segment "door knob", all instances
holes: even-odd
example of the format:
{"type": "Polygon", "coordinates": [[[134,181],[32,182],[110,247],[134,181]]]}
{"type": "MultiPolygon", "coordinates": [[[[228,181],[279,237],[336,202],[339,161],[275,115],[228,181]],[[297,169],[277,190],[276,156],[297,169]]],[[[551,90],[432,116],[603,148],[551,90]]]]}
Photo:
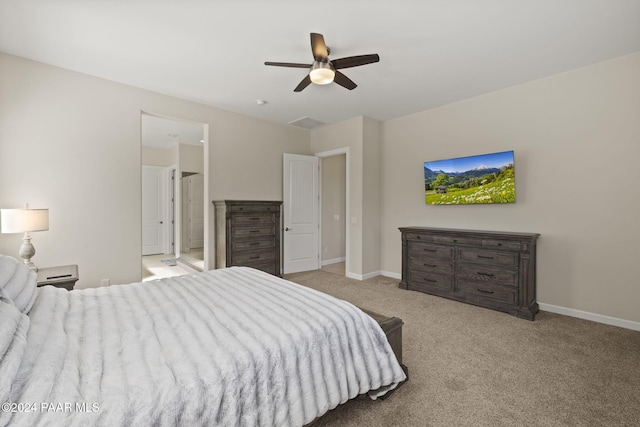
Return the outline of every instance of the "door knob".
{"type": "Polygon", "coordinates": [[[289,227],[285,228],[285,231],[289,231],[293,229],[291,228],[287,228],[289,227]]]}
{"type": "Polygon", "coordinates": [[[159,221],[160,224],[163,224],[163,221],[159,221]]]}

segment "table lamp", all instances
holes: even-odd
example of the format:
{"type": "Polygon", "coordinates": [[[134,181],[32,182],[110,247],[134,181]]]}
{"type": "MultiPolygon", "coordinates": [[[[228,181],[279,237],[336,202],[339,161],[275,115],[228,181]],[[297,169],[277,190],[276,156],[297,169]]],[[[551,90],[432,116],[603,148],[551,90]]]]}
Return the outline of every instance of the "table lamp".
{"type": "Polygon", "coordinates": [[[32,270],[37,272],[38,269],[31,259],[35,254],[35,249],[31,242],[31,237],[30,232],[39,231],[44,231],[49,229],[49,209],[30,209],[26,203],[24,209],[0,209],[0,230],[1,234],[20,233],[24,232],[23,242],[19,250],[19,255],[23,258],[23,262],[32,270]]]}

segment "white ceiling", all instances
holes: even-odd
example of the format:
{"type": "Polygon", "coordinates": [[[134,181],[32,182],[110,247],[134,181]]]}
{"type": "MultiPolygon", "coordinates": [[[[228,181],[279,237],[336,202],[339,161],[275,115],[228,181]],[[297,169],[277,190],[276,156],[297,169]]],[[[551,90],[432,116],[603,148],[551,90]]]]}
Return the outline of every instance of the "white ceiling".
{"type": "Polygon", "coordinates": [[[290,0],[154,1],[0,0],[0,51],[41,62],[284,124],[306,116],[329,124],[362,115],[381,120],[395,118],[619,56],[640,51],[640,0],[516,0],[322,1],[290,0]],[[343,70],[359,86],[351,92],[333,83],[326,86],[312,85],[299,94],[292,91],[305,75],[305,69],[266,67],[264,61],[311,63],[309,32],[323,33],[333,59],[353,55],[377,53],[382,57],[379,63],[343,70]],[[267,101],[258,106],[258,99],[267,101]]]}

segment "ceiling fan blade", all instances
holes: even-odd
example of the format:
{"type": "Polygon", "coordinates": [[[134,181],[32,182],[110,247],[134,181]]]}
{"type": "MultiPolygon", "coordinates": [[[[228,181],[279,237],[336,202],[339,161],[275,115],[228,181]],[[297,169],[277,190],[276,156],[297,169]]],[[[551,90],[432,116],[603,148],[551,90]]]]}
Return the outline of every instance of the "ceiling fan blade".
{"type": "Polygon", "coordinates": [[[316,61],[325,62],[328,60],[328,50],[326,45],[322,34],[316,33],[311,33],[311,45],[313,56],[316,61]]]}
{"type": "Polygon", "coordinates": [[[350,90],[352,90],[357,87],[357,84],[356,84],[350,79],[342,73],[336,70],[335,73],[334,82],[350,90]]]}
{"type": "Polygon", "coordinates": [[[377,62],[379,62],[380,59],[378,54],[370,54],[366,55],[363,55],[347,57],[334,60],[331,61],[335,69],[341,69],[359,66],[377,62]]]}
{"type": "Polygon", "coordinates": [[[310,76],[307,74],[306,76],[298,85],[294,90],[294,92],[299,92],[306,88],[311,82],[310,76]]]}
{"type": "Polygon", "coordinates": [[[272,62],[266,61],[268,62],[263,63],[268,66],[292,67],[295,68],[310,68],[311,64],[292,63],[282,62],[272,62]]]}

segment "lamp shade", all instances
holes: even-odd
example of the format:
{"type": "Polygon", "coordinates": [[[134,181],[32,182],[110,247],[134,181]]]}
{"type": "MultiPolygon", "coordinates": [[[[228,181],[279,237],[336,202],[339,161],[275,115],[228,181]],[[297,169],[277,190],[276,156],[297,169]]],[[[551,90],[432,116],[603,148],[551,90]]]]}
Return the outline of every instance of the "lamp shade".
{"type": "Polygon", "coordinates": [[[18,233],[36,231],[44,231],[49,229],[49,209],[0,209],[0,232],[4,234],[13,233],[18,233]]]}

